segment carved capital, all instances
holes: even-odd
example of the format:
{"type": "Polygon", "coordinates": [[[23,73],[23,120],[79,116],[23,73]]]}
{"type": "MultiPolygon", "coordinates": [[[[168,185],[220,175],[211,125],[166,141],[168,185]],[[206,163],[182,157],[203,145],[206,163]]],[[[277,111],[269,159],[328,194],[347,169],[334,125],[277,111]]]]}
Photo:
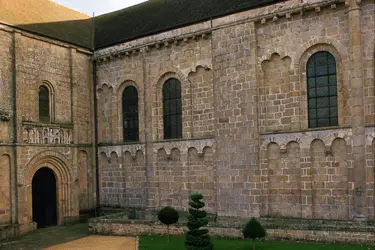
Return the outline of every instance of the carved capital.
{"type": "Polygon", "coordinates": [[[10,121],[11,116],[9,112],[5,110],[0,109],[0,120],[3,121],[10,121]]]}

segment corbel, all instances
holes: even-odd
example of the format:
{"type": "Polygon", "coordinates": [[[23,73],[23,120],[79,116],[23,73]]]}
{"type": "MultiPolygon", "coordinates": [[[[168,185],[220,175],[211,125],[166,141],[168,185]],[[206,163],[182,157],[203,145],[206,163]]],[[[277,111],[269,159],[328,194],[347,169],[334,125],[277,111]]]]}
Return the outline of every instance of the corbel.
{"type": "Polygon", "coordinates": [[[3,121],[10,121],[11,116],[10,113],[4,110],[0,110],[0,120],[3,121]]]}

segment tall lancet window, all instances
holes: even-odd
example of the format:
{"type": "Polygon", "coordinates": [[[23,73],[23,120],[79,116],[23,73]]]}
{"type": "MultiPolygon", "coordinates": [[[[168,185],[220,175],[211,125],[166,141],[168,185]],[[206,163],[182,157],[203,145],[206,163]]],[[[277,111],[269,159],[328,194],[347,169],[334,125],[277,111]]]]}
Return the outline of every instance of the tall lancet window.
{"type": "Polygon", "coordinates": [[[336,62],[334,57],[331,53],[324,51],[320,51],[311,56],[307,64],[307,74],[308,96],[308,114],[309,128],[336,126],[338,125],[338,112],[337,89],[337,79],[336,62]]]}
{"type": "Polygon", "coordinates": [[[126,141],[139,141],[139,127],[138,104],[138,94],[137,89],[133,86],[129,86],[125,88],[125,89],[122,96],[123,124],[123,140],[126,141]]]}
{"type": "Polygon", "coordinates": [[[39,87],[39,121],[44,122],[50,122],[50,104],[49,91],[47,87],[42,85],[42,86],[39,87]]]}
{"type": "Polygon", "coordinates": [[[173,139],[182,138],[182,112],[181,89],[181,84],[177,79],[171,78],[164,83],[163,88],[163,111],[164,133],[164,139],[173,139]]]}

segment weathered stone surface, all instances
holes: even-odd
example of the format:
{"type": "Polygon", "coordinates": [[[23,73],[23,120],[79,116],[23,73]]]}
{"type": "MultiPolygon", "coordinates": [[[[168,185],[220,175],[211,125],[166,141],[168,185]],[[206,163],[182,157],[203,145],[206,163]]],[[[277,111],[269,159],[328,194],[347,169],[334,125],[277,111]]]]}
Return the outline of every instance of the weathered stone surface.
{"type": "MultiPolygon", "coordinates": [[[[349,5],[308,0],[300,1],[291,0],[286,2],[214,19],[210,28],[206,22],[136,40],[95,52],[98,61],[99,101],[99,132],[103,145],[100,149],[109,161],[112,151],[119,155],[119,163],[131,169],[123,157],[125,152],[129,151],[134,162],[138,148],[143,152],[145,167],[133,170],[146,175],[142,181],[144,205],[153,208],[169,205],[185,210],[189,192],[196,191],[206,193],[210,211],[219,215],[293,217],[309,219],[350,220],[358,218],[374,219],[373,151],[374,61],[374,19],[369,12],[375,8],[374,1],[365,0],[358,6],[352,0],[349,5]],[[328,51],[336,60],[339,127],[309,129],[308,124],[308,94],[306,65],[310,57],[318,51],[328,51]],[[179,140],[164,140],[163,129],[162,85],[170,78],[176,78],[181,81],[183,138],[179,140]],[[133,145],[121,142],[121,114],[121,87],[124,83],[136,87],[141,97],[139,101],[140,144],[133,145]],[[202,146],[195,142],[205,142],[208,136],[213,143],[205,145],[212,148],[213,161],[200,160],[205,153],[202,146]]],[[[111,191],[106,187],[106,197],[111,197],[111,191]]],[[[116,174],[109,178],[116,185],[116,174]]],[[[120,185],[133,186],[132,182],[124,184],[120,185]]]]}
{"type": "MultiPolygon", "coordinates": [[[[23,225],[32,221],[31,200],[32,175],[42,166],[50,167],[55,173],[58,181],[59,223],[66,217],[77,216],[79,211],[93,208],[96,203],[96,183],[94,141],[94,90],[96,91],[99,150],[99,204],[106,206],[159,209],[167,204],[186,211],[190,192],[202,192],[205,196],[208,210],[218,216],[253,217],[295,217],[300,219],[351,220],[357,219],[374,220],[375,104],[374,91],[375,39],[374,0],[338,2],[307,0],[290,0],[282,3],[232,14],[227,16],[131,41],[90,53],[82,49],[0,25],[0,168],[2,172],[0,188],[0,223],[19,223],[23,225]],[[328,51],[336,60],[338,126],[312,129],[308,125],[308,92],[306,64],[311,56],[320,51],[328,51]],[[164,140],[162,86],[170,78],[175,78],[181,82],[182,139],[164,140]],[[134,86],[138,92],[139,142],[124,142],[123,127],[122,93],[127,86],[134,86]],[[43,84],[51,91],[50,122],[44,123],[39,122],[38,89],[43,84]],[[92,86],[92,61],[97,65],[97,86],[92,86]],[[17,93],[14,104],[12,84],[15,80],[17,93]]],[[[328,237],[347,237],[344,233],[333,234],[328,237]]],[[[303,230],[293,234],[305,235],[307,231],[303,230]]],[[[324,234],[315,237],[325,238],[324,234]]]]}

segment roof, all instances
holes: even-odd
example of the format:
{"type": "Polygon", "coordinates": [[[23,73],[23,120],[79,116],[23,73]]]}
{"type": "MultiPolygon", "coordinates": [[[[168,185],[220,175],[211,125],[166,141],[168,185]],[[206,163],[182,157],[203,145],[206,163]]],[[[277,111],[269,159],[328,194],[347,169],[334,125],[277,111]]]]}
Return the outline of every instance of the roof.
{"type": "Polygon", "coordinates": [[[185,26],[242,11],[281,2],[286,0],[150,0],[146,2],[114,12],[95,17],[94,20],[83,14],[57,4],[49,0],[0,0],[0,22],[11,24],[28,31],[83,47],[89,49],[93,47],[92,34],[93,20],[95,23],[95,49],[99,49],[111,46],[128,41],[151,35],[185,26]]]}
{"type": "Polygon", "coordinates": [[[60,21],[89,19],[90,17],[82,13],[73,10],[55,3],[49,0],[0,0],[0,21],[15,25],[22,25],[34,23],[61,22],[60,21]]]}
{"type": "Polygon", "coordinates": [[[91,48],[92,44],[91,25],[92,21],[90,17],[86,15],[55,3],[49,0],[0,0],[0,22],[15,26],[21,29],[59,40],[71,43],[86,48],[91,48]]]}
{"type": "Polygon", "coordinates": [[[180,27],[196,23],[237,12],[260,7],[283,1],[284,0],[149,0],[149,1],[121,10],[107,14],[102,15],[95,18],[95,48],[101,48],[108,47],[117,44],[180,27]]]}

